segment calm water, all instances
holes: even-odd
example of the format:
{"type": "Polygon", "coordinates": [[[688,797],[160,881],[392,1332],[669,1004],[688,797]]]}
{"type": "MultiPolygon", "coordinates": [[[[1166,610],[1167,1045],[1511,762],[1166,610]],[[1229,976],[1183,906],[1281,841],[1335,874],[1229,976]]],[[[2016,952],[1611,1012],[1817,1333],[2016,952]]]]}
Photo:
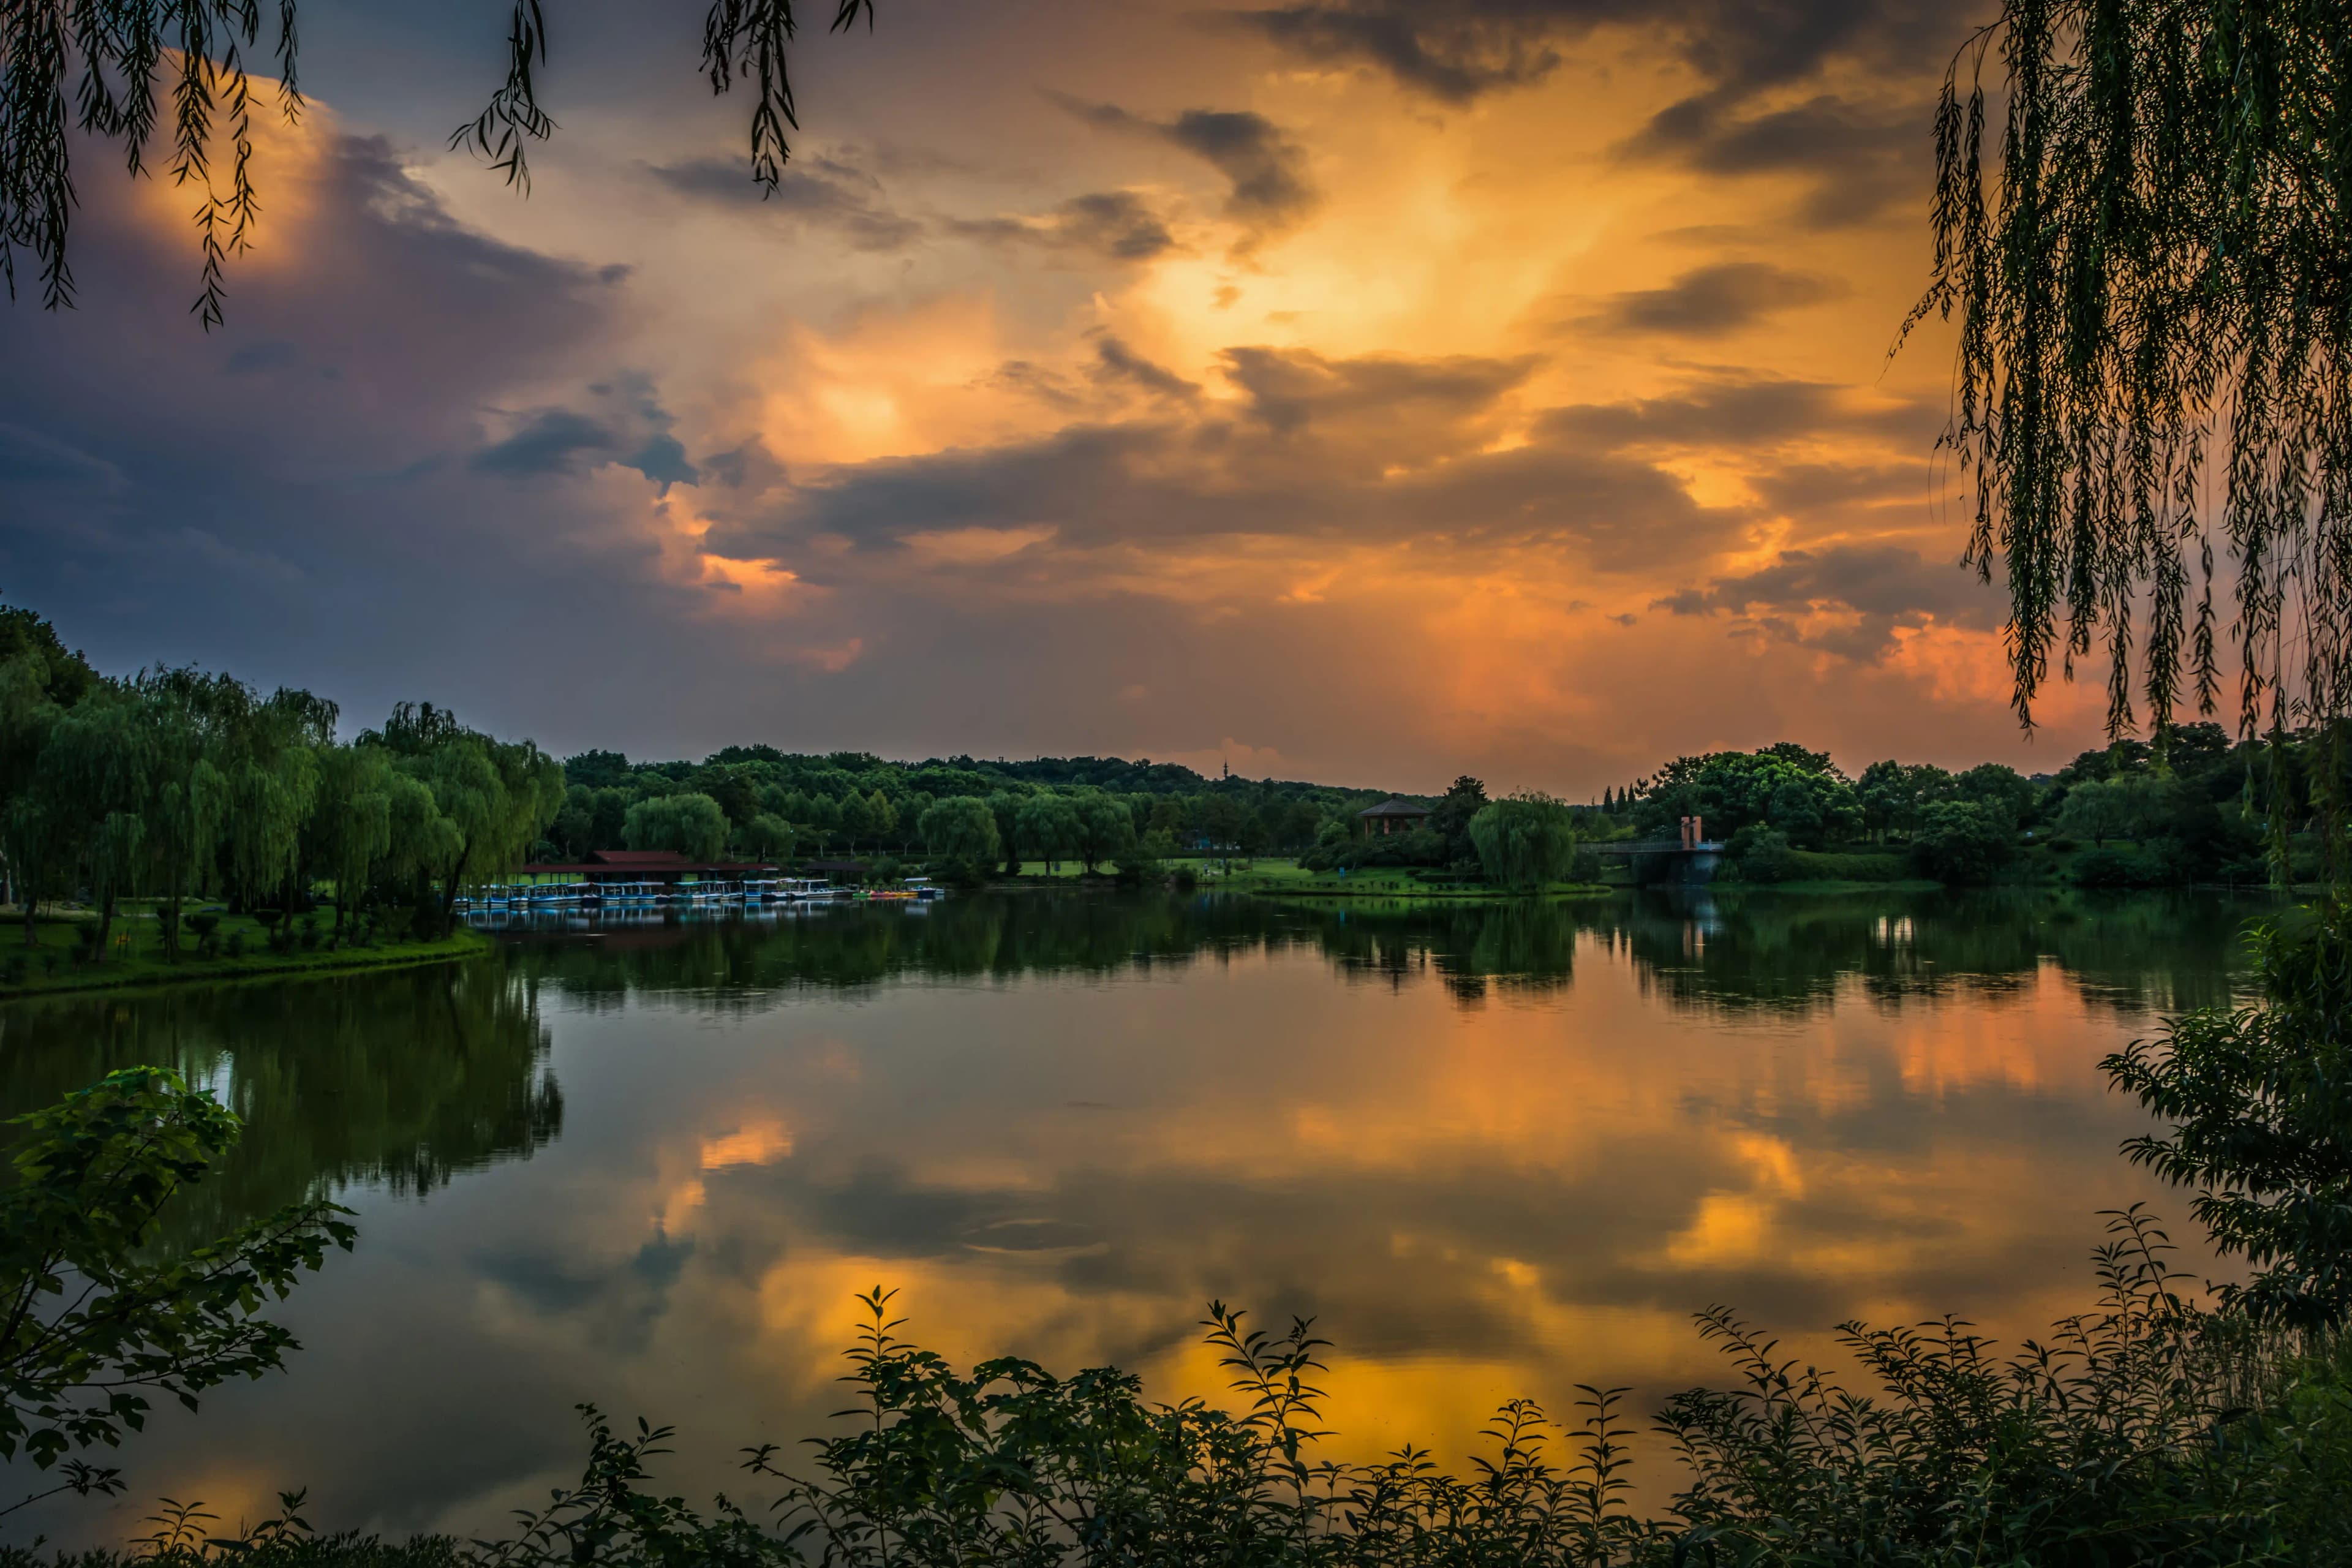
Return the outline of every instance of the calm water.
{"type": "Polygon", "coordinates": [[[1457,1456],[1498,1399],[1528,1393],[1565,1408],[1578,1381],[1631,1384],[1643,1400],[1719,1373],[1688,1317],[1721,1300],[1821,1355],[1838,1320],[1958,1312],[2011,1336],[2084,1303],[2096,1211],[2145,1197],[2186,1211],[2112,1152],[2139,1120],[2104,1088],[2095,1063],[2167,1009],[2224,1001],[2243,976],[2235,932],[2263,906],[2210,896],[2114,900],[1991,893],[1637,900],[1433,911],[1321,910],[1226,900],[1045,895],[509,938],[496,960],[407,973],[0,1007],[0,1095],[12,1113],[131,1062],[168,1062],[220,1089],[249,1123],[246,1145],[180,1217],[185,1239],[320,1190],[359,1210],[362,1241],[281,1309],[306,1344],[285,1376],[216,1392],[197,1418],[166,1411],[123,1454],[131,1500],[44,1505],[6,1521],[4,1540],[119,1537],[163,1493],[255,1517],[277,1487],[307,1485],[321,1525],[480,1530],[577,1471],[575,1401],[683,1428],[664,1479],[698,1496],[727,1486],[738,1446],[821,1430],[861,1288],[895,1285],[916,1334],[959,1359],[1016,1352],[1064,1371],[1115,1360],[1164,1397],[1222,1391],[1193,1326],[1212,1296],[1276,1317],[1309,1312],[1335,1342],[1329,1415],[1355,1454],[1416,1438],[1457,1456]]]}

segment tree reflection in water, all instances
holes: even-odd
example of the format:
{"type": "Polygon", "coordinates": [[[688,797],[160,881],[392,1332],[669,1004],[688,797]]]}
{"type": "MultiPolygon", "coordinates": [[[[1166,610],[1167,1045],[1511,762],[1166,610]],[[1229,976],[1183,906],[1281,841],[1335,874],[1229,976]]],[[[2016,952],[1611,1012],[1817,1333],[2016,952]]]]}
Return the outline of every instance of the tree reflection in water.
{"type": "Polygon", "coordinates": [[[2188,1008],[2225,1001],[2243,967],[2239,938],[2247,921],[2275,906],[2265,898],[2204,893],[2095,895],[2035,889],[1793,894],[1728,889],[1641,892],[1600,899],[1423,904],[1381,900],[1312,901],[1144,895],[971,897],[925,906],[843,906],[728,921],[673,917],[598,928],[581,923],[514,932],[511,960],[520,973],[591,1005],[617,1005],[633,993],[691,992],[713,1007],[764,1007],[796,988],[856,989],[916,976],[1005,981],[1027,975],[1118,973],[1297,950],[1320,952],[1345,979],[1395,986],[1433,980],[1469,1006],[1495,991],[1536,995],[1570,984],[1580,937],[1623,955],[1669,1005],[1800,1015],[1829,1005],[1843,984],[1890,1006],[1960,989],[1987,994],[2018,987],[2053,961],[2092,999],[2130,1010],[2188,1008]]]}
{"type": "Polygon", "coordinates": [[[8,1115],[53,1101],[119,1068],[145,1063],[176,1068],[194,1085],[211,1087],[247,1123],[247,1134],[219,1167],[171,1207],[165,1243],[208,1237],[302,1197],[373,1183],[419,1197],[498,1159],[526,1158],[561,1134],[564,1103],[548,1062],[551,1041],[527,984],[493,962],[327,978],[37,1001],[0,1009],[0,1044],[9,1064],[0,1101],[8,1115]]]}

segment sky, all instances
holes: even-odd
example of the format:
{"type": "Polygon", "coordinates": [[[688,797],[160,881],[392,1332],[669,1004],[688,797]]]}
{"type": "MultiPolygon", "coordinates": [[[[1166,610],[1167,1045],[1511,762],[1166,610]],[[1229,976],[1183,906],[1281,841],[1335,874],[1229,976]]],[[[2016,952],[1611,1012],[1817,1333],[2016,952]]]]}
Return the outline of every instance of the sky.
{"type": "Polygon", "coordinates": [[[302,121],[259,132],[260,226],[229,271],[226,325],[200,331],[192,194],[78,147],[77,310],[0,309],[0,594],[39,609],[105,668],[194,662],[332,698],[353,730],[413,697],[555,750],[695,757],[730,742],[901,755],[1115,754],[1362,785],[1433,791],[1459,773],[1584,799],[1685,752],[1801,740],[1855,769],[1877,758],[2053,769],[2100,737],[2099,673],[2042,697],[2029,737],[2009,710],[2000,593],[1959,567],[1969,510],[1934,444],[1948,407],[1950,334],[1932,321],[1894,351],[1927,274],[1933,93],[1971,17],[1925,0],[1304,0],[1276,5],[1203,0],[877,0],[873,29],[803,37],[793,158],[772,197],[750,181],[745,96],[714,97],[697,69],[700,7],[575,0],[553,7],[541,99],[560,123],[523,196],[446,141],[503,72],[501,5],[425,0],[305,11],[302,121]]]}

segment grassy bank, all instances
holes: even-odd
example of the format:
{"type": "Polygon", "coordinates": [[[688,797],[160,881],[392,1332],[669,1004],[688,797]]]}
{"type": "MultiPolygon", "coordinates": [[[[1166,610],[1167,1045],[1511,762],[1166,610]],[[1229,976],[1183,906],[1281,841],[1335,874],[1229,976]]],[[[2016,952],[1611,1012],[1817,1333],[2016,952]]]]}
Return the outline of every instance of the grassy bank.
{"type": "MultiPolygon", "coordinates": [[[[1290,860],[1261,859],[1223,869],[1213,861],[1185,861],[1202,887],[1265,896],[1328,899],[1374,898],[1436,902],[1498,902],[1526,896],[1484,883],[1429,879],[1406,868],[1365,868],[1346,872],[1309,870],[1290,860]]],[[[1608,891],[1599,884],[1561,882],[1543,889],[1546,896],[1584,896],[1608,891]]]]}
{"type": "Polygon", "coordinates": [[[178,963],[167,959],[153,910],[136,907],[117,916],[113,941],[103,959],[88,957],[86,932],[95,931],[96,916],[72,911],[44,911],[34,928],[37,941],[27,947],[20,910],[0,919],[0,999],[100,989],[112,989],[403,966],[465,959],[488,951],[488,938],[465,929],[436,941],[371,940],[360,944],[337,943],[324,920],[285,952],[271,949],[268,930],[252,917],[220,915],[210,953],[200,954],[194,937],[184,937],[178,963]]]}

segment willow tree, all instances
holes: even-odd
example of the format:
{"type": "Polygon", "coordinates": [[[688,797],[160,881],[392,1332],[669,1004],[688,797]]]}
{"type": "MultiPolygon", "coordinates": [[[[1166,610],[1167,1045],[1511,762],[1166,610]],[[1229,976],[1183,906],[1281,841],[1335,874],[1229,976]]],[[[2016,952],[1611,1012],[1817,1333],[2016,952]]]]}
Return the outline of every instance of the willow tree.
{"type": "Polygon", "coordinates": [[[311,812],[319,784],[318,750],[333,742],[335,706],[303,691],[282,689],[239,718],[224,748],[223,856],[229,878],[241,901],[250,909],[275,894],[289,920],[301,896],[301,831],[311,812]]]}
{"type": "Polygon", "coordinates": [[[158,912],[166,958],[175,963],[180,955],[181,910],[184,899],[201,893],[223,840],[229,789],[220,764],[232,734],[248,718],[255,700],[250,688],[225,674],[208,674],[191,668],[143,670],[135,683],[152,755],[150,791],[144,815],[148,885],[160,900],[158,912]]]}
{"type": "Polygon", "coordinates": [[[323,748],[319,753],[319,786],[314,807],[303,830],[305,851],[310,864],[334,882],[336,910],[334,930],[346,931],[352,911],[365,901],[375,871],[392,852],[391,763],[380,747],[339,745],[323,748]]]}
{"type": "MultiPolygon", "coordinates": [[[[0,8],[0,276],[15,298],[16,252],[29,253],[47,307],[72,303],[75,285],[68,254],[68,227],[77,199],[71,155],[109,142],[134,178],[159,162],[174,184],[193,189],[202,264],[195,313],[207,329],[223,320],[226,258],[246,247],[262,203],[252,171],[256,113],[267,111],[251,71],[274,68],[276,110],[290,123],[305,110],[298,75],[299,0],[277,0],[273,31],[256,0],[11,0],[0,8]]],[[[793,0],[712,0],[703,22],[701,70],[718,94],[740,79],[753,89],[747,178],[772,194],[790,153],[785,130],[799,128],[787,64],[797,26],[793,0]]],[[[548,32],[541,0],[512,0],[504,78],[478,114],[452,132],[450,146],[477,153],[518,188],[529,188],[528,148],[553,133],[557,124],[540,100],[539,72],[548,62],[548,32]]],[[[835,0],[832,28],[845,30],[862,15],[871,23],[873,0],[835,0]]]]}
{"type": "Polygon", "coordinates": [[[1567,805],[1549,795],[1529,791],[1507,796],[1481,807],[1469,820],[1467,830],[1488,879],[1517,892],[1538,892],[1570,875],[1576,846],[1574,824],[1567,805]]]}
{"type": "Polygon", "coordinates": [[[79,847],[79,867],[99,913],[92,955],[105,957],[120,900],[138,889],[145,831],[144,814],[152,787],[154,754],[137,701],[129,691],[108,684],[62,714],[41,753],[33,798],[67,842],[79,847]]]}
{"type": "MultiPolygon", "coordinates": [[[[2352,695],[2352,30],[2332,0],[2244,5],[2217,0],[2004,0],[2000,16],[1956,56],[1937,111],[1933,275],[1910,323],[1937,313],[1958,324],[1954,412],[1943,442],[1974,479],[1969,563],[2006,578],[2015,710],[2026,725],[2054,663],[2070,679],[2079,659],[2105,658],[2109,729],[2120,736],[2145,716],[2160,736],[2182,707],[2233,708],[2242,732],[2336,730],[2352,695]]],[[[2318,806],[2336,816],[2332,767],[2318,806]]]]}
{"type": "MultiPolygon", "coordinates": [[[[1957,385],[1947,444],[1974,474],[1973,563],[2006,574],[2016,710],[2025,722],[2055,657],[2064,673],[2095,651],[2108,659],[2108,723],[2120,736],[2142,701],[2160,740],[2179,705],[2234,706],[2242,733],[2314,734],[2308,804],[2321,819],[2334,891],[2305,926],[2260,932],[2263,1007],[2189,1015],[2104,1065],[2169,1128],[2128,1145],[2132,1158],[2199,1192],[2197,1209],[2221,1249],[2252,1265],[2252,1282],[2227,1291],[2259,1314],[2298,1324],[2343,1322],[2352,1308],[2352,913],[2343,781],[2352,686],[2352,32],[2340,0],[2003,0],[2002,15],[1957,58],[1937,116],[1934,277],[1917,311],[1958,318],[1957,385]],[[1999,146],[1989,165],[1985,125],[1999,106],[1999,146]],[[2216,589],[2232,605],[2224,655],[2216,589]],[[1983,85],[1997,57],[2000,89],[1983,85]]],[[[2273,843],[2284,867],[2292,802],[2284,764],[2272,771],[2273,843]]]]}
{"type": "Polygon", "coordinates": [[[420,908],[430,906],[439,934],[453,925],[456,900],[467,888],[497,878],[518,865],[544,834],[564,802],[563,769],[530,741],[505,742],[463,728],[450,712],[426,704],[401,703],[382,730],[363,732],[359,744],[383,749],[394,775],[410,782],[387,793],[388,861],[414,877],[420,908]]]}

